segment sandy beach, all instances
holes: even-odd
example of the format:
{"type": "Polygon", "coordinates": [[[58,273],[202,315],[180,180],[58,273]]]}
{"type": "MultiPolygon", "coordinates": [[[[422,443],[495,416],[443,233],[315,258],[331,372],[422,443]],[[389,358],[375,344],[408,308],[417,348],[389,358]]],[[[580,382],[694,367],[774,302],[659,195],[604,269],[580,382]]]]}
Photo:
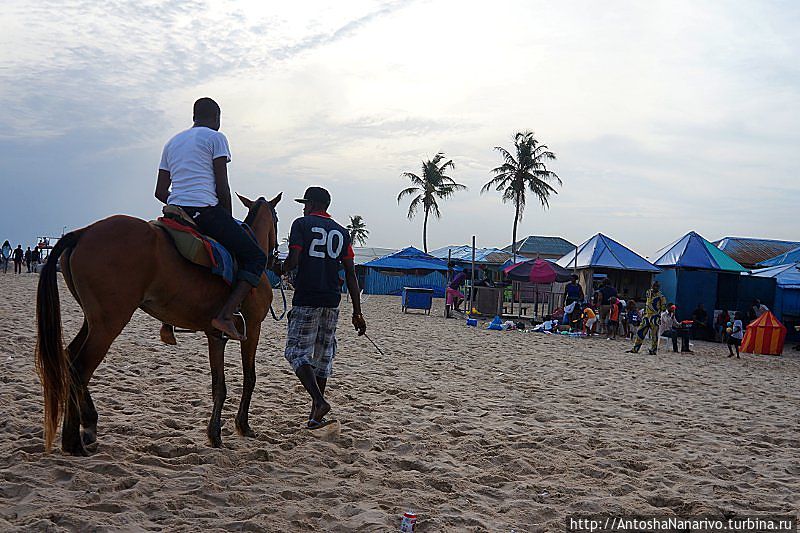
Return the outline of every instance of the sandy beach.
{"type": "MultiPolygon", "coordinates": [[[[790,352],[782,358],[744,354],[741,360],[728,359],[723,345],[694,342],[695,356],[662,351],[658,356],[624,354],[629,342],[601,338],[579,339],[468,328],[459,320],[444,320],[439,300],[431,316],[400,313],[399,298],[370,296],[364,306],[370,334],[385,356],[341,323],[338,356],[328,395],[341,426],[341,435],[323,441],[302,428],[310,402],[282,356],[286,324],[266,319],[257,359],[258,380],[250,414],[256,439],[236,436],[233,421],[241,390],[241,368],[236,344],[227,349],[228,400],[223,413],[223,449],[208,447],[205,430],[211,406],[210,377],[203,335],[180,335],[177,348],[159,343],[157,322],[140,311],[114,344],[90,385],[99,414],[99,448],[90,459],[43,453],[41,393],[33,362],[36,275],[0,275],[4,303],[0,310],[0,531],[397,531],[404,510],[419,513],[418,531],[562,531],[568,513],[723,514],[796,513],[800,503],[800,360],[790,352]]],[[[67,342],[80,326],[81,312],[60,279],[63,322],[67,342]]]]}

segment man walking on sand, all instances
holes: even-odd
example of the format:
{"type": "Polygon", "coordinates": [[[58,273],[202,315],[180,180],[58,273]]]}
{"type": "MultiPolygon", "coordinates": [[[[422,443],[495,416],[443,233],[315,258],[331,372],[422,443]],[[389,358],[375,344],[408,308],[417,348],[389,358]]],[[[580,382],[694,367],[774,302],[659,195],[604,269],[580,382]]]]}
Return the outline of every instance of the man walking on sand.
{"type": "Polygon", "coordinates": [[[318,429],[332,422],[324,418],[331,408],[324,396],[327,379],[331,375],[337,344],[335,335],[338,319],[341,296],[340,266],[344,266],[346,283],[353,306],[352,324],[360,336],[366,333],[366,323],[361,313],[360,292],[354,268],[354,256],[349,232],[333,220],[327,212],[331,199],[329,192],[321,187],[311,187],[306,190],[304,197],[295,201],[304,204],[303,217],[296,219],[291,226],[289,241],[289,256],[283,264],[278,263],[274,268],[276,274],[281,275],[297,268],[292,308],[288,316],[288,329],[285,356],[300,381],[312,399],[312,408],[307,425],[308,429],[318,429]]]}
{"type": "Polygon", "coordinates": [[[665,311],[667,306],[666,298],[660,291],[660,282],[654,281],[651,288],[646,294],[646,303],[640,325],[637,331],[634,346],[628,353],[638,353],[648,332],[650,333],[651,341],[651,348],[648,354],[653,355],[657,354],[660,314],[665,311]]]}

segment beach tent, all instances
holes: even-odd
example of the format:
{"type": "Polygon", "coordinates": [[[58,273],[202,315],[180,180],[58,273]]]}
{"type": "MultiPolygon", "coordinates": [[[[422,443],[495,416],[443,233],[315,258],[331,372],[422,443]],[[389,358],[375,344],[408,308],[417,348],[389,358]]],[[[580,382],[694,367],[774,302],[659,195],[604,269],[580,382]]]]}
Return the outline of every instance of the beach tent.
{"type": "Polygon", "coordinates": [[[783,348],[787,330],[785,326],[770,312],[765,312],[762,316],[750,323],[747,327],[741,344],[740,351],[747,353],[754,353],[768,355],[781,355],[783,348]]]}
{"type": "Polygon", "coordinates": [[[708,315],[707,331],[710,331],[715,315],[714,310],[745,310],[757,296],[770,306],[773,298],[773,287],[761,280],[751,281],[740,286],[741,275],[746,269],[696,232],[690,232],[655,253],[653,264],[661,268],[662,272],[655,277],[661,284],[661,291],[669,300],[677,305],[679,318],[688,319],[698,304],[703,303],[708,315]]]}
{"type": "Polygon", "coordinates": [[[608,278],[617,289],[621,297],[641,299],[651,283],[653,275],[659,272],[659,269],[642,257],[618,242],[605,235],[599,233],[582,244],[574,251],[566,254],[557,261],[558,265],[569,270],[575,270],[578,275],[587,297],[594,292],[594,278],[608,278]]]}
{"type": "Polygon", "coordinates": [[[436,258],[413,247],[409,247],[394,253],[368,262],[363,265],[366,269],[364,292],[368,294],[383,294],[400,295],[404,287],[425,288],[433,289],[435,297],[443,297],[445,292],[447,268],[446,261],[436,258]]]}
{"type": "Polygon", "coordinates": [[[763,267],[768,267],[796,263],[800,262],[800,247],[797,247],[770,259],[761,262],[756,266],[763,267]]]}
{"type": "Polygon", "coordinates": [[[662,268],[687,268],[739,273],[747,270],[711,243],[693,231],[688,233],[676,241],[655,253],[656,260],[652,264],[662,268]]]}

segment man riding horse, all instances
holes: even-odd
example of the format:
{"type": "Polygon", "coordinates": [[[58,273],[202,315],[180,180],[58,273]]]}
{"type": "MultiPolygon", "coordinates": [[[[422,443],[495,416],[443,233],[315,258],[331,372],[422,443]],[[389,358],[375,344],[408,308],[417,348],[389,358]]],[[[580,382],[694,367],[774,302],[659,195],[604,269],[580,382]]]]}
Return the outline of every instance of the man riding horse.
{"type": "MultiPolygon", "coordinates": [[[[202,233],[214,239],[224,246],[236,257],[238,264],[237,278],[229,297],[212,322],[213,326],[232,339],[244,340],[233,323],[233,315],[252,287],[258,287],[267,259],[266,255],[232,216],[231,194],[227,174],[227,164],[231,158],[227,138],[219,131],[221,111],[217,103],[209,98],[201,98],[194,103],[193,126],[177,134],[168,141],[164,148],[159,168],[155,197],[164,203],[181,207],[194,221],[202,233]]],[[[165,324],[162,328],[162,339],[169,344],[175,344],[172,326],[165,324]]]]}

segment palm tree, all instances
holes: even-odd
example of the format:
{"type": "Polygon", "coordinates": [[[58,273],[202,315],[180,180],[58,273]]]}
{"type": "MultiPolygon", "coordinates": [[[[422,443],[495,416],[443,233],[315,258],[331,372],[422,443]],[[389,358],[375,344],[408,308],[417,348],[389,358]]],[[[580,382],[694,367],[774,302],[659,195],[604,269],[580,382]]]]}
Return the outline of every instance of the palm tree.
{"type": "Polygon", "coordinates": [[[436,154],[433,159],[422,162],[422,177],[409,172],[404,172],[401,176],[410,179],[413,185],[401,191],[397,197],[398,205],[403,197],[416,195],[410,203],[407,215],[409,219],[413,218],[421,205],[424,212],[423,235],[423,247],[427,254],[427,226],[429,215],[433,214],[437,218],[441,218],[441,214],[437,200],[449,198],[457,191],[466,190],[466,186],[457,183],[445,173],[448,168],[454,169],[454,164],[452,160],[441,163],[445,156],[442,152],[436,154]]]}
{"type": "Polygon", "coordinates": [[[364,246],[366,244],[369,234],[369,230],[367,230],[366,225],[361,215],[350,216],[350,224],[345,227],[350,233],[353,244],[364,246]]]}
{"type": "Polygon", "coordinates": [[[482,187],[481,193],[487,192],[492,188],[502,193],[502,199],[504,203],[511,202],[515,205],[515,215],[513,227],[512,246],[513,258],[516,262],[517,244],[517,227],[522,218],[526,203],[526,190],[530,190],[540,202],[543,208],[549,207],[549,196],[558,192],[548,183],[554,180],[561,186],[563,181],[555,173],[547,169],[544,161],[557,159],[555,154],[549,150],[548,146],[538,142],[531,131],[517,133],[514,138],[516,157],[500,146],[493,149],[500,152],[504,160],[502,165],[492,170],[494,177],[482,187]]]}

